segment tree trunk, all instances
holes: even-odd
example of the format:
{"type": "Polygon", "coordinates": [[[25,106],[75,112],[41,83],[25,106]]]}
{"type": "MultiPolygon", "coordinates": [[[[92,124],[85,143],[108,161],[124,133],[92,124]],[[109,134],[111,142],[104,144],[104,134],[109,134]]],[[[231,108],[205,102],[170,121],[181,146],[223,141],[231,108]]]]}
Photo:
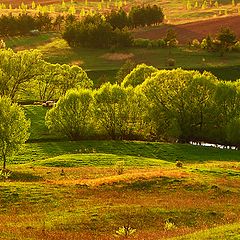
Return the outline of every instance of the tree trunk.
{"type": "Polygon", "coordinates": [[[7,169],[6,168],[6,157],[4,153],[3,158],[3,170],[7,169]]]}

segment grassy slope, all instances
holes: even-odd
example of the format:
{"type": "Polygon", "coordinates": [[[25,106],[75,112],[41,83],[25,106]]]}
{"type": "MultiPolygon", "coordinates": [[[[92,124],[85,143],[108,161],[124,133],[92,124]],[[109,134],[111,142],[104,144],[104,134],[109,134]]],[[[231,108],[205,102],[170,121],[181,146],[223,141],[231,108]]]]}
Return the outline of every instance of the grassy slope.
{"type": "MultiPolygon", "coordinates": [[[[113,239],[114,232],[120,227],[127,224],[136,229],[135,239],[144,240],[162,239],[182,235],[203,229],[234,222],[240,222],[239,192],[240,186],[239,178],[240,156],[237,151],[198,146],[176,144],[116,141],[89,141],[73,142],[63,141],[61,142],[38,142],[26,144],[25,150],[14,157],[7,165],[13,172],[9,180],[5,182],[0,182],[0,220],[0,239],[47,239],[51,240],[70,239],[97,239],[106,240],[113,239]],[[119,175],[115,172],[119,168],[114,164],[124,161],[123,174],[119,175]],[[164,225],[168,220],[174,223],[174,228],[166,230],[164,225]],[[174,163],[177,158],[183,162],[183,168],[177,168],[174,163]]],[[[43,120],[46,109],[39,106],[26,106],[28,114],[33,120],[32,128],[35,138],[42,139],[46,133],[43,120]],[[36,116],[40,117],[40,122],[36,116]]],[[[225,235],[228,236],[233,233],[237,238],[239,225],[235,225],[211,230],[208,234],[215,237],[210,239],[218,239],[225,235]]],[[[186,235],[186,239],[200,239],[208,233],[200,233],[196,235],[186,235]]]]}
{"type": "MultiPolygon", "coordinates": [[[[20,49],[38,48],[43,54],[44,59],[52,63],[71,64],[76,64],[84,68],[98,87],[99,82],[110,81],[114,82],[116,72],[125,61],[125,59],[110,60],[103,56],[107,53],[111,54],[110,50],[98,49],[80,49],[74,50],[70,48],[65,41],[53,34],[40,36],[25,39],[25,38],[12,39],[7,41],[7,46],[15,46],[15,50],[20,49]]],[[[181,48],[172,49],[171,57],[175,58],[176,62],[175,67],[180,67],[188,69],[208,69],[218,76],[220,78],[234,80],[240,78],[238,68],[240,56],[238,53],[228,53],[223,57],[219,57],[219,53],[210,53],[205,51],[190,49],[187,47],[179,47],[181,48]]],[[[117,53],[132,54],[133,56],[131,59],[137,63],[145,63],[149,65],[152,65],[158,68],[166,68],[166,63],[169,56],[168,49],[128,49],[126,50],[118,50],[117,53]]]]}
{"type": "Polygon", "coordinates": [[[240,224],[234,224],[232,225],[227,225],[215,228],[213,228],[209,230],[203,231],[194,234],[186,235],[188,236],[178,237],[171,240],[204,240],[211,240],[215,239],[228,240],[236,240],[240,239],[240,224]]]}

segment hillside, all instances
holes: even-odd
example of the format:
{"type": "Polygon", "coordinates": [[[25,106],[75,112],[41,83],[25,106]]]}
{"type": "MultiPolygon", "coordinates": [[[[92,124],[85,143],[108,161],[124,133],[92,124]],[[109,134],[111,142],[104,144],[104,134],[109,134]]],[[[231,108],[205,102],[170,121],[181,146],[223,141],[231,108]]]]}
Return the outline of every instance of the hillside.
{"type": "Polygon", "coordinates": [[[240,35],[240,30],[239,26],[240,20],[240,16],[232,16],[228,17],[224,17],[205,20],[182,24],[176,25],[163,25],[159,27],[147,28],[139,29],[134,32],[134,38],[143,38],[156,39],[163,38],[166,34],[169,29],[173,29],[176,32],[178,40],[182,44],[190,43],[189,42],[194,39],[202,39],[209,34],[213,36],[223,27],[230,27],[237,35],[239,39],[240,35]]]}

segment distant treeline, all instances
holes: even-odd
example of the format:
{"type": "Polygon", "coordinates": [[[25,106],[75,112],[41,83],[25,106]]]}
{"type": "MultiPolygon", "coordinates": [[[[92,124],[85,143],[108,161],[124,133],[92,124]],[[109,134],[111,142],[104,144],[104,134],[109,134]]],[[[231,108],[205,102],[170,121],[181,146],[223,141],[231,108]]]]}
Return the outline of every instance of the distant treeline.
{"type": "MultiPolygon", "coordinates": [[[[33,15],[25,13],[22,13],[18,15],[8,14],[10,15],[2,15],[0,18],[0,36],[11,36],[24,35],[29,34],[31,30],[46,31],[54,30],[57,31],[63,30],[67,25],[66,32],[73,31],[73,29],[81,32],[79,28],[76,29],[76,26],[83,27],[86,29],[93,28],[91,31],[92,32],[99,27],[104,29],[108,33],[110,27],[112,31],[117,29],[121,30],[126,27],[131,28],[142,26],[148,26],[154,24],[158,24],[162,22],[164,16],[161,8],[155,5],[153,6],[148,5],[148,6],[139,7],[139,6],[132,8],[129,13],[126,12],[122,9],[116,11],[112,11],[108,14],[106,16],[97,14],[96,16],[101,16],[102,20],[99,24],[95,20],[100,18],[93,15],[88,15],[79,19],[75,15],[71,15],[64,16],[59,14],[55,17],[47,13],[40,13],[33,15]],[[101,24],[104,22],[104,25],[101,24]]],[[[79,35],[76,32],[75,35],[79,35]]]]}
{"type": "Polygon", "coordinates": [[[155,5],[153,6],[149,5],[145,7],[133,7],[128,14],[122,9],[118,11],[113,11],[109,14],[104,17],[102,15],[98,14],[92,16],[88,16],[81,20],[74,18],[66,23],[65,30],[63,34],[63,38],[67,41],[70,46],[75,47],[91,47],[98,48],[121,47],[128,47],[133,45],[133,39],[128,29],[133,28],[140,26],[149,26],[154,24],[158,24],[162,22],[164,16],[161,8],[155,5]]]}

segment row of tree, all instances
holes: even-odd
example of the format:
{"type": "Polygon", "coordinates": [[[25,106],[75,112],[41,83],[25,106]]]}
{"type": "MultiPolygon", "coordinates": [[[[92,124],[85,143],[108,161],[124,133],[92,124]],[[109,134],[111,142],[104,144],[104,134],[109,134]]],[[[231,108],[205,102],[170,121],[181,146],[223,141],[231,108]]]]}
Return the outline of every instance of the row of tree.
{"type": "Polygon", "coordinates": [[[128,30],[129,27],[133,28],[139,26],[143,26],[161,23],[163,20],[164,15],[163,14],[161,8],[155,5],[153,6],[149,5],[145,7],[133,7],[128,14],[122,9],[118,11],[113,11],[109,14],[105,16],[98,14],[91,16],[87,16],[81,20],[74,19],[67,22],[65,29],[63,33],[63,38],[67,41],[70,46],[75,47],[89,47],[98,48],[121,47],[130,47],[133,43],[133,39],[130,32],[128,30]]]}
{"type": "Polygon", "coordinates": [[[36,50],[28,50],[16,52],[10,49],[0,50],[0,96],[6,96],[15,101],[19,100],[24,92],[25,97],[28,95],[34,99],[44,100],[57,99],[66,93],[68,89],[79,87],[92,87],[93,83],[87,76],[86,72],[77,66],[71,66],[64,64],[63,65],[57,64],[52,64],[42,60],[42,56],[40,52],[36,50]]]}
{"type": "Polygon", "coordinates": [[[159,24],[163,22],[164,16],[162,9],[158,6],[156,5],[150,6],[152,5],[149,5],[145,6],[138,6],[132,7],[130,11],[128,13],[122,9],[118,10],[119,11],[114,10],[109,13],[106,17],[106,21],[110,23],[113,28],[123,29],[125,27],[135,28],[141,26],[141,27],[155,25],[159,24]]]}
{"type": "Polygon", "coordinates": [[[61,24],[64,18],[60,16],[55,18],[55,19],[48,14],[43,14],[39,13],[35,15],[26,14],[12,15],[14,14],[5,15],[1,15],[0,20],[0,32],[1,36],[9,36],[24,35],[29,34],[31,30],[47,31],[59,28],[59,24],[61,24]]]}
{"type": "Polygon", "coordinates": [[[137,66],[131,73],[126,76],[121,85],[108,83],[103,85],[97,90],[86,89],[70,90],[65,96],[60,98],[56,106],[47,113],[46,119],[46,123],[50,130],[74,140],[88,138],[135,139],[159,140],[184,142],[195,141],[202,141],[240,146],[240,81],[228,82],[220,81],[214,76],[208,72],[200,73],[196,71],[188,71],[180,69],[170,70],[157,70],[156,68],[142,64],[137,66]]]}
{"type": "Polygon", "coordinates": [[[80,47],[78,46],[85,47],[99,48],[120,47],[131,47],[133,39],[130,32],[126,29],[119,30],[118,28],[114,29],[106,20],[102,15],[98,14],[92,16],[86,16],[83,20],[77,21],[68,22],[68,23],[63,34],[63,37],[68,43],[71,47],[80,47]]]}
{"type": "MultiPolygon", "coordinates": [[[[63,27],[66,23],[67,27],[66,32],[73,31],[72,29],[77,29],[74,22],[77,21],[76,25],[85,25],[89,23],[90,16],[94,19],[100,20],[99,14],[96,15],[97,17],[93,15],[86,15],[87,21],[82,16],[83,21],[80,21],[74,14],[70,14],[64,17],[64,16],[59,14],[55,17],[47,13],[40,13],[33,15],[25,13],[21,13],[18,15],[9,14],[0,16],[0,34],[3,36],[12,36],[29,34],[31,30],[36,29],[40,31],[59,30],[63,29],[63,27]]],[[[163,14],[161,8],[155,5],[153,6],[147,5],[149,6],[138,7],[134,7],[130,10],[129,14],[122,9],[115,11],[115,10],[105,16],[101,14],[101,18],[105,19],[104,21],[105,25],[103,26],[103,22],[98,23],[94,20],[90,20],[91,24],[93,24],[92,31],[100,31],[101,33],[101,28],[104,28],[106,32],[110,26],[113,30],[118,29],[122,29],[125,27],[133,27],[149,25],[161,23],[163,20],[164,15],[163,14]]],[[[119,35],[119,31],[118,30],[116,34],[119,35]]],[[[82,31],[78,28],[77,28],[79,32],[82,31]]]]}

